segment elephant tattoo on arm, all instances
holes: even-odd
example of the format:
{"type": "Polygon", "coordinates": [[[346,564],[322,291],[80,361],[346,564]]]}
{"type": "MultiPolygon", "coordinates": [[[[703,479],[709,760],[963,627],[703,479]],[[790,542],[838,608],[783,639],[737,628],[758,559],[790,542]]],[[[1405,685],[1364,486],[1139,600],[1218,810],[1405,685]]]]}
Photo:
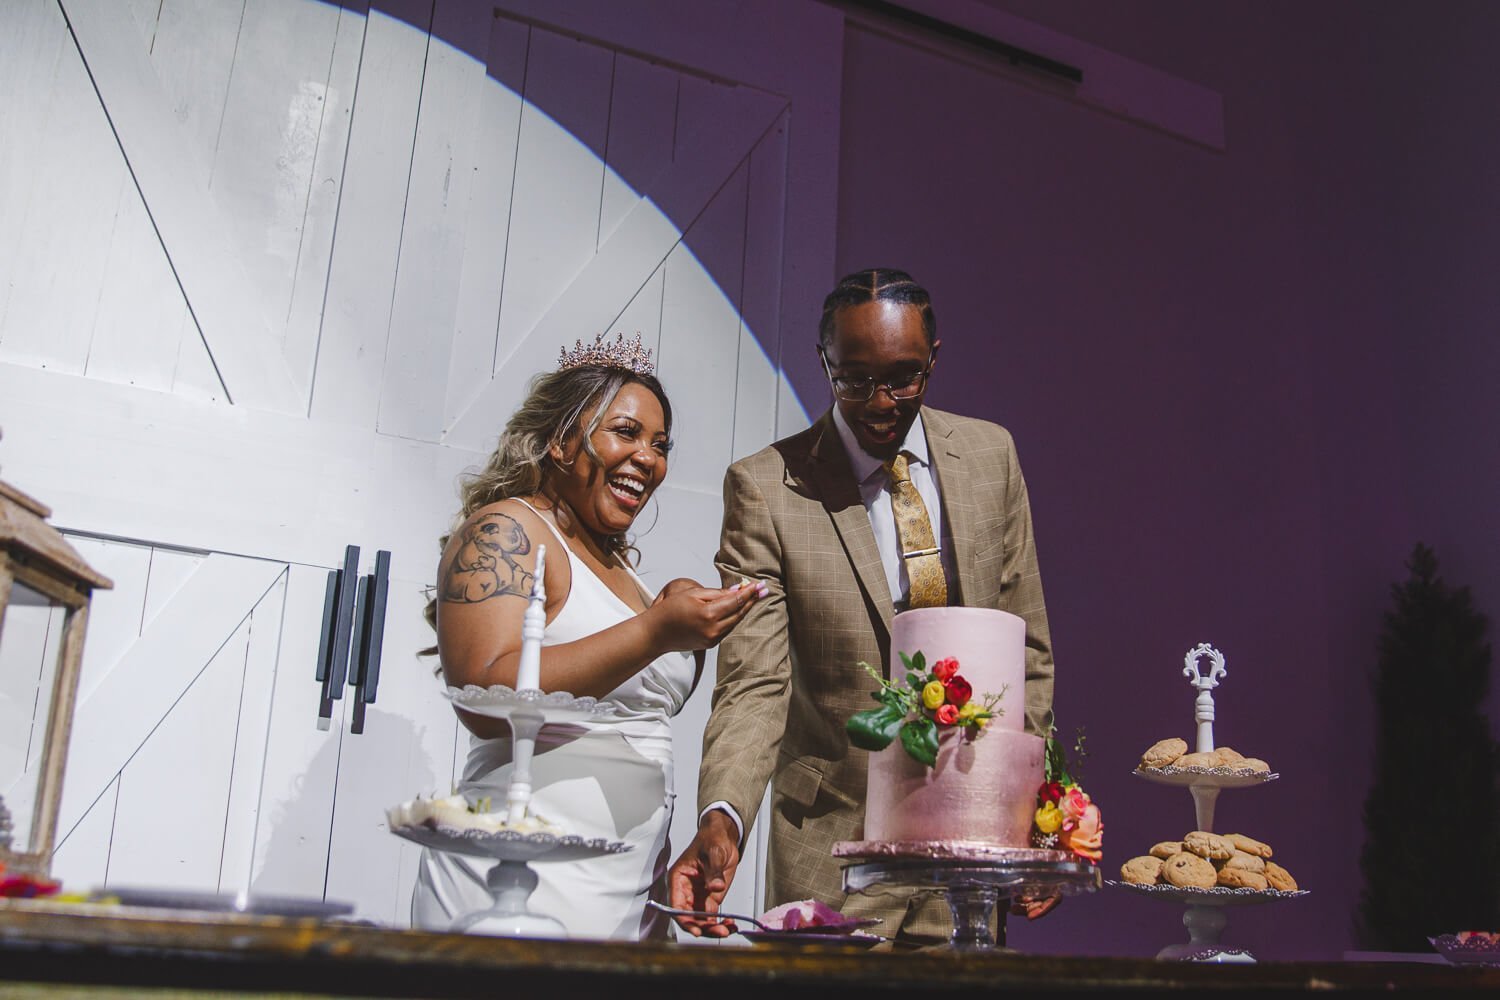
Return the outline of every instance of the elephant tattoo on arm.
{"type": "Polygon", "coordinates": [[[533,574],[518,564],[514,558],[530,552],[532,544],[524,528],[510,516],[492,512],[466,526],[459,548],[445,576],[442,592],[444,600],[460,603],[477,603],[493,597],[508,594],[529,598],[533,587],[533,574]]]}

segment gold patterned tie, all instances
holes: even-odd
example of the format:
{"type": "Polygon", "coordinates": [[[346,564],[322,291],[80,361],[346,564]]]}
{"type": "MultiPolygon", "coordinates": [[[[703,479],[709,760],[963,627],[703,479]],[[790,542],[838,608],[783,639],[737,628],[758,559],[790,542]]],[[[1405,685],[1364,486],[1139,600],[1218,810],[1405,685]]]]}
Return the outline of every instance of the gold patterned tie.
{"type": "Polygon", "coordinates": [[[910,477],[907,454],[902,452],[884,464],[890,479],[891,502],[898,535],[898,540],[910,583],[908,607],[915,608],[947,606],[947,591],[939,549],[936,544],[927,510],[922,498],[910,477]]]}

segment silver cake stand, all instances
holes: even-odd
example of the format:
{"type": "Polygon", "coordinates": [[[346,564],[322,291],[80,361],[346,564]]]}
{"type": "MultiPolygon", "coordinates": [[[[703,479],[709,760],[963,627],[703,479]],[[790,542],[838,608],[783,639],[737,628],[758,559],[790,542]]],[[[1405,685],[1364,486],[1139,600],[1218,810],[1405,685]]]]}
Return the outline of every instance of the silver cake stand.
{"type": "Polygon", "coordinates": [[[562,861],[579,860],[629,850],[628,843],[542,833],[523,834],[511,831],[487,832],[454,829],[440,825],[417,825],[391,827],[391,833],[430,848],[471,857],[493,858],[497,863],[486,874],[486,885],[492,896],[491,907],[463,915],[450,927],[453,931],[516,937],[568,937],[564,924],[549,916],[529,910],[528,899],[539,883],[531,861],[562,861]]]}
{"type": "Polygon", "coordinates": [[[992,951],[1004,947],[991,920],[991,912],[1017,898],[1046,898],[1059,895],[1076,895],[1096,891],[1102,883],[1098,868],[1061,851],[1023,848],[1006,848],[967,842],[943,841],[883,842],[836,842],[832,853],[849,860],[843,867],[844,891],[874,894],[899,888],[943,893],[949,905],[954,926],[946,947],[964,951],[992,951]]]}

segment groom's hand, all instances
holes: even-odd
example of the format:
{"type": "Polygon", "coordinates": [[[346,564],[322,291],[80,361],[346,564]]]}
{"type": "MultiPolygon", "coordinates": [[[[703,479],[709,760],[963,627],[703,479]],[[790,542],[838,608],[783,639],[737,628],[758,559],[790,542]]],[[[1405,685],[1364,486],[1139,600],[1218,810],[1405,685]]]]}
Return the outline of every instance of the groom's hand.
{"type": "MultiPolygon", "coordinates": [[[[672,866],[668,874],[669,901],[673,908],[717,913],[732,881],[740,858],[735,824],[726,813],[714,808],[702,818],[697,835],[672,866]]],[[[725,937],[737,930],[733,920],[702,917],[675,916],[676,923],[693,936],[725,937]]]]}

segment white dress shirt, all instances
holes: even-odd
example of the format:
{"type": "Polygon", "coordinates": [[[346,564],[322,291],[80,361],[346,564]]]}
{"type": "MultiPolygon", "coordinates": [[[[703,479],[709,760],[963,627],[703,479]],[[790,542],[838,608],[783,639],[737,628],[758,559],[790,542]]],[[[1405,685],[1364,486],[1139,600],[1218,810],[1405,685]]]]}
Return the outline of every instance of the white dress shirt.
{"type": "MultiPolygon", "coordinates": [[[[870,455],[861,448],[839,409],[836,405],[833,409],[833,419],[859,487],[861,498],[869,517],[884,568],[891,597],[898,612],[904,609],[908,598],[910,584],[897,534],[891,503],[890,480],[881,460],[870,455]]],[[[941,547],[941,562],[951,596],[957,579],[952,540],[944,533],[940,491],[935,471],[931,464],[920,409],[899,450],[908,453],[910,478],[921,496],[928,513],[934,537],[941,547]]],[[[700,812],[700,819],[711,810],[720,809],[733,819],[743,846],[745,825],[737,812],[728,802],[716,801],[705,806],[700,812]]]]}

